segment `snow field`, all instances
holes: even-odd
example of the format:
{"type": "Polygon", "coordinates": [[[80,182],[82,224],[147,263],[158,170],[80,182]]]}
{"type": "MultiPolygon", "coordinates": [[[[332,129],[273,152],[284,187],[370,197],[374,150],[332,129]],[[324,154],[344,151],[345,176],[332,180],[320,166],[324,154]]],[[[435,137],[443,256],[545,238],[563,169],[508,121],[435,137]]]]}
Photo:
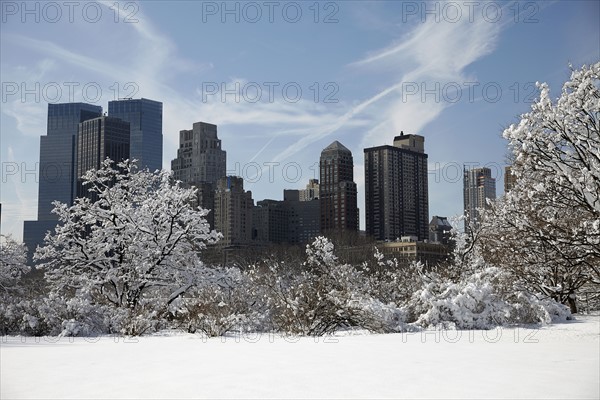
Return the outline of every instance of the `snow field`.
{"type": "Polygon", "coordinates": [[[400,334],[373,335],[362,332],[347,332],[325,337],[284,337],[280,335],[256,334],[210,339],[197,335],[168,332],[146,337],[53,338],[3,337],[1,341],[1,397],[6,399],[47,398],[81,399],[102,398],[369,398],[572,398],[600,399],[600,316],[579,316],[576,321],[540,327],[499,328],[488,331],[428,331],[400,334]]]}

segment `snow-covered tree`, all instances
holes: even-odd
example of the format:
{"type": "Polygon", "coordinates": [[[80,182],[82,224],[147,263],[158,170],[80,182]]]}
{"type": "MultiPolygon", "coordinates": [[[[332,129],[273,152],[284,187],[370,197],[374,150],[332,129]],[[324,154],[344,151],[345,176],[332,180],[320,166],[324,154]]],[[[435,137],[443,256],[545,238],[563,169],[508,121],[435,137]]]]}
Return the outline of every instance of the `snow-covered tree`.
{"type": "Polygon", "coordinates": [[[487,248],[485,252],[492,263],[501,264],[514,272],[514,276],[531,292],[543,294],[570,306],[572,311],[576,312],[576,294],[583,286],[591,283],[600,284],[600,63],[572,71],[570,80],[564,84],[560,97],[553,103],[548,85],[539,83],[540,97],[533,105],[530,112],[522,115],[519,123],[512,125],[503,132],[513,153],[514,163],[512,170],[517,178],[516,185],[505,197],[494,204],[488,218],[487,248]]]}
{"type": "Polygon", "coordinates": [[[45,246],[38,249],[34,258],[43,262],[40,266],[46,270],[45,276],[54,294],[80,295],[96,303],[132,310],[166,306],[196,283],[202,264],[198,255],[206,244],[218,240],[218,234],[210,229],[205,217],[209,211],[202,209],[194,209],[191,205],[195,197],[195,189],[183,189],[177,183],[173,184],[171,174],[165,171],[155,174],[145,171],[134,171],[134,165],[127,161],[114,166],[107,158],[100,169],[88,171],[84,176],[84,184],[89,191],[96,194],[98,200],[94,202],[87,198],[77,198],[71,207],[57,202],[54,211],[58,216],[60,223],[45,239],[45,246]]]}
{"type": "Polygon", "coordinates": [[[11,236],[0,235],[0,290],[6,291],[14,287],[23,274],[27,273],[30,269],[26,264],[26,249],[24,245],[15,241],[11,236]]]}

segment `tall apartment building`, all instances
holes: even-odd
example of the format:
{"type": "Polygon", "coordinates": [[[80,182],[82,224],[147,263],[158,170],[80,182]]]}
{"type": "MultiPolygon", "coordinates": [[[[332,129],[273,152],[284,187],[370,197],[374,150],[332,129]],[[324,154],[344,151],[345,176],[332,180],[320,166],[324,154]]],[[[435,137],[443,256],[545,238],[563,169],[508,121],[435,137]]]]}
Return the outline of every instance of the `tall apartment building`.
{"type": "Polygon", "coordinates": [[[63,103],[59,104],[48,104],[47,127],[46,135],[40,137],[40,152],[37,221],[24,221],[23,240],[28,250],[28,263],[31,263],[33,253],[38,245],[42,245],[45,233],[54,229],[58,221],[57,215],[51,212],[54,207],[51,202],[56,201],[71,205],[75,196],[77,177],[75,170],[75,155],[76,137],[80,123],[102,115],[102,107],[84,103],[63,103]]]}
{"type": "Polygon", "coordinates": [[[242,246],[250,244],[252,239],[252,222],[254,202],[250,191],[244,191],[243,180],[241,177],[226,176],[217,181],[215,195],[214,219],[215,229],[223,234],[223,238],[217,244],[225,247],[232,246],[242,246]]]}
{"type": "Polygon", "coordinates": [[[195,122],[191,130],[181,130],[179,137],[179,147],[176,158],[172,160],[171,167],[175,179],[180,181],[187,187],[196,187],[198,191],[198,206],[212,211],[206,217],[212,229],[214,225],[214,195],[217,181],[226,176],[226,153],[221,146],[221,141],[217,135],[217,125],[201,122],[195,122]]]}
{"type": "Polygon", "coordinates": [[[332,230],[338,230],[358,231],[359,225],[357,202],[357,187],[353,179],[353,159],[351,151],[336,140],[321,152],[320,161],[320,182],[319,191],[321,222],[321,231],[325,233],[332,230]]]}
{"type": "Polygon", "coordinates": [[[108,102],[108,115],[130,123],[130,137],[131,149],[130,158],[138,160],[137,166],[141,169],[148,168],[151,172],[162,169],[163,143],[162,125],[163,109],[163,104],[157,101],[143,98],[139,99],[122,99],[108,102]]]}
{"type": "Polygon", "coordinates": [[[377,240],[394,241],[404,236],[413,236],[420,240],[429,239],[428,191],[428,184],[427,155],[424,151],[424,136],[402,133],[394,138],[393,146],[385,145],[364,149],[366,222],[366,234],[377,240]]]}
{"type": "Polygon", "coordinates": [[[113,162],[117,163],[130,158],[130,123],[118,118],[103,116],[85,121],[79,124],[79,131],[77,136],[76,171],[78,179],[76,197],[88,197],[93,201],[97,201],[97,194],[93,192],[89,192],[87,187],[83,185],[83,181],[81,178],[86,172],[92,169],[99,169],[102,163],[106,158],[110,158],[113,162]]]}
{"type": "Polygon", "coordinates": [[[485,209],[489,207],[487,203],[486,199],[496,199],[496,185],[495,178],[492,177],[491,169],[486,167],[479,167],[481,168],[464,169],[464,195],[465,225],[466,230],[471,221],[475,227],[478,225],[479,213],[477,209],[485,209]]]}

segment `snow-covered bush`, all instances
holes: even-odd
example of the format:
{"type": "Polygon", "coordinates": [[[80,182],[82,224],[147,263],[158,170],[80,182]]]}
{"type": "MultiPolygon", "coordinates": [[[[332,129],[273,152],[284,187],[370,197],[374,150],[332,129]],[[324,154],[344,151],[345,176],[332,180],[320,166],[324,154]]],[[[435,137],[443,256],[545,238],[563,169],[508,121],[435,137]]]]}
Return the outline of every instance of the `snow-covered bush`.
{"type": "Polygon", "coordinates": [[[331,333],[343,328],[360,328],[378,332],[386,332],[398,330],[404,321],[404,314],[393,304],[387,304],[369,294],[369,281],[361,270],[348,264],[341,264],[334,255],[332,242],[323,237],[318,237],[306,248],[306,261],[292,266],[276,263],[255,269],[251,276],[256,285],[264,290],[257,297],[257,303],[264,302],[272,329],[281,332],[297,335],[312,335],[317,336],[331,333]]]}
{"type": "Polygon", "coordinates": [[[415,291],[409,304],[405,309],[409,317],[409,321],[422,328],[437,327],[460,329],[489,329],[499,326],[518,324],[532,324],[547,323],[572,318],[567,308],[550,299],[539,300],[534,294],[526,292],[507,270],[488,264],[482,255],[482,243],[485,243],[485,231],[489,226],[483,213],[483,222],[478,228],[470,227],[466,233],[453,232],[456,244],[451,263],[443,267],[428,271],[420,270],[422,285],[420,289],[415,291]]]}
{"type": "Polygon", "coordinates": [[[570,311],[567,307],[550,299],[541,300],[534,296],[525,292],[507,292],[502,290],[503,280],[510,279],[505,271],[495,267],[487,267],[482,270],[466,277],[457,283],[442,279],[439,275],[430,275],[424,282],[423,288],[415,293],[410,306],[405,310],[416,317],[415,325],[425,328],[436,327],[459,329],[489,329],[499,326],[519,324],[545,324],[564,321],[572,318],[570,311]]]}
{"type": "Polygon", "coordinates": [[[423,288],[414,294],[415,308],[419,315],[416,324],[423,327],[436,326],[441,325],[446,327],[450,326],[460,329],[487,329],[506,324],[510,318],[510,310],[508,305],[499,295],[495,289],[493,282],[500,272],[497,268],[489,267],[456,283],[440,279],[434,275],[433,279],[426,281],[423,288]]]}
{"type": "Polygon", "coordinates": [[[146,302],[139,305],[136,309],[107,307],[108,311],[105,318],[108,333],[116,333],[131,336],[137,336],[152,333],[167,327],[167,325],[163,319],[162,310],[150,302],[146,302]]]}
{"type": "Polygon", "coordinates": [[[548,298],[543,299],[539,299],[535,296],[526,292],[519,292],[509,297],[511,308],[511,322],[523,324],[546,324],[564,322],[573,318],[569,308],[565,305],[548,298]]]}
{"type": "Polygon", "coordinates": [[[199,331],[209,336],[221,336],[231,331],[259,330],[262,315],[259,309],[253,305],[249,278],[237,268],[212,268],[207,270],[207,279],[202,283],[188,291],[185,296],[179,298],[169,305],[169,311],[176,326],[184,329],[191,333],[199,331]]]}
{"type": "Polygon", "coordinates": [[[397,259],[385,259],[385,256],[375,247],[372,262],[364,262],[360,267],[363,279],[361,285],[366,293],[371,297],[384,304],[400,307],[407,305],[415,291],[421,287],[421,277],[419,272],[423,270],[424,266],[417,261],[405,266],[401,266],[397,259]]]}

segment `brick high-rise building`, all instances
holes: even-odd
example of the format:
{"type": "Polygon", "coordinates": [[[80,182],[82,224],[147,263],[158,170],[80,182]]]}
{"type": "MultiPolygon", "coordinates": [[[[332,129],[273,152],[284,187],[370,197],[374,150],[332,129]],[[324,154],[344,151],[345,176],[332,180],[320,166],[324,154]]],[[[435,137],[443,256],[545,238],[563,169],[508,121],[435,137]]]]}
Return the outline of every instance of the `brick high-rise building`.
{"type": "Polygon", "coordinates": [[[321,152],[320,163],[320,179],[319,192],[321,219],[321,231],[325,233],[335,230],[359,231],[359,224],[357,202],[357,187],[353,179],[353,159],[351,151],[336,140],[321,152]]]}
{"type": "Polygon", "coordinates": [[[221,147],[221,141],[217,135],[217,125],[201,122],[195,122],[191,130],[184,130],[180,131],[179,139],[180,146],[177,152],[177,157],[170,163],[174,174],[174,178],[188,184],[192,185],[199,182],[206,182],[215,184],[218,180],[226,176],[226,153],[221,147]]]}
{"type": "Polygon", "coordinates": [[[427,240],[429,235],[427,155],[424,151],[424,137],[419,135],[406,135],[402,133],[394,138],[393,146],[385,145],[364,149],[366,221],[366,234],[377,240],[394,241],[404,236],[413,236],[420,240],[427,240]]]}

